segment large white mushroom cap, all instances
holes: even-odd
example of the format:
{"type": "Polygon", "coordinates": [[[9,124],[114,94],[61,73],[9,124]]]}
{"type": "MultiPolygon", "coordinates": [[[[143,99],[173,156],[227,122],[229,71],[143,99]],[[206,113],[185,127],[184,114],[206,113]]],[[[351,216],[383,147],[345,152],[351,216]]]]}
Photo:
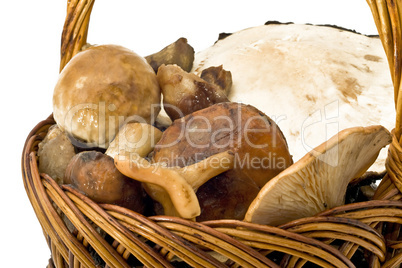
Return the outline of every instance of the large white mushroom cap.
{"type": "MultiPolygon", "coordinates": [[[[356,126],[382,125],[390,130],[395,125],[395,114],[393,88],[387,60],[380,39],[376,37],[370,37],[333,27],[290,24],[270,24],[247,29],[233,34],[219,41],[211,47],[196,54],[193,71],[198,74],[207,67],[221,65],[232,73],[233,84],[229,99],[236,102],[241,102],[255,106],[275,121],[284,133],[295,161],[320,144],[343,129],[356,126]]],[[[387,150],[383,150],[371,170],[383,171],[387,150]]]]}

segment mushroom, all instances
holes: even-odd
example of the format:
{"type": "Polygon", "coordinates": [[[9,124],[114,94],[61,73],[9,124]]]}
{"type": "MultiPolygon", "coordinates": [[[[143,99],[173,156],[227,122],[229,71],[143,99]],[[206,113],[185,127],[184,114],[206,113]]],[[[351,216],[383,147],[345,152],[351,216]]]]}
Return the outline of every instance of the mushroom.
{"type": "Polygon", "coordinates": [[[217,176],[211,179],[200,187],[197,191],[196,194],[198,200],[201,208],[201,213],[195,220],[199,222],[205,221],[226,219],[243,220],[249,206],[257,195],[260,189],[253,179],[246,176],[243,176],[232,169],[217,176]]]}
{"type": "MultiPolygon", "coordinates": [[[[286,136],[290,151],[295,161],[320,144],[343,129],[358,126],[382,125],[391,130],[395,125],[394,91],[387,60],[381,41],[378,37],[364,35],[344,29],[327,26],[292,24],[267,24],[238,31],[217,42],[212,46],[196,53],[192,72],[198,75],[205,69],[214,66],[222,65],[231,72],[233,81],[231,92],[228,96],[230,101],[253,105],[272,118],[278,125],[286,136]]],[[[377,160],[369,170],[379,172],[384,170],[387,151],[383,149],[377,160]]]]}
{"type": "Polygon", "coordinates": [[[194,58],[194,49],[188,43],[186,38],[179,38],[178,40],[162,49],[162,50],[158,52],[145,57],[147,61],[152,67],[156,74],[159,67],[163,64],[175,64],[179,66],[184,70],[188,72],[192,69],[194,58]]]}
{"type": "Polygon", "coordinates": [[[179,216],[188,219],[193,219],[200,214],[200,207],[195,193],[200,186],[213,177],[232,168],[234,164],[234,155],[227,151],[222,153],[215,155],[195,164],[181,168],[177,167],[169,168],[158,163],[152,164],[138,155],[131,155],[130,159],[126,158],[115,157],[114,161],[117,168],[120,172],[131,178],[144,183],[144,188],[151,197],[162,205],[166,215],[179,216]]]}
{"type": "Polygon", "coordinates": [[[155,145],[161,138],[162,132],[158,129],[149,124],[141,123],[127,123],[120,129],[116,137],[110,144],[105,153],[113,158],[118,155],[123,151],[121,156],[125,156],[129,154],[137,154],[141,157],[146,157],[153,149],[155,145]]]}
{"type": "Polygon", "coordinates": [[[282,172],[266,184],[249,207],[244,220],[250,222],[276,226],[300,218],[312,216],[323,211],[343,204],[348,184],[361,176],[371,165],[376,159],[380,150],[391,142],[391,136],[388,130],[381,126],[367,126],[350,128],[342,131],[314,149],[294,164],[282,172]]]}
{"type": "Polygon", "coordinates": [[[208,68],[202,70],[201,75],[200,73],[200,78],[211,84],[212,84],[221,89],[225,94],[227,96],[229,95],[231,87],[232,87],[232,76],[230,71],[228,71],[224,70],[222,65],[218,66],[212,66],[208,68]]]}
{"type": "Polygon", "coordinates": [[[49,129],[47,134],[43,140],[39,143],[38,148],[38,152],[39,172],[48,174],[51,177],[59,184],[63,184],[64,176],[66,168],[71,159],[75,154],[75,149],[71,142],[67,136],[57,125],[52,125],[49,129]]]}
{"type": "Polygon", "coordinates": [[[153,162],[164,163],[168,166],[178,166],[183,167],[195,163],[215,154],[230,150],[235,154],[236,164],[233,170],[241,177],[245,176],[254,180],[258,186],[262,187],[265,183],[292,164],[292,158],[289,152],[285,138],[280,129],[273,120],[253,106],[230,102],[216,104],[190,114],[173,122],[173,124],[164,131],[160,140],[156,145],[153,154],[153,162]]]}
{"type": "Polygon", "coordinates": [[[211,220],[224,218],[237,219],[243,219],[249,205],[258,193],[259,190],[266,182],[292,164],[292,159],[287,147],[286,141],[280,130],[272,120],[253,106],[229,102],[225,103],[219,103],[195,112],[177,120],[163,132],[162,137],[155,147],[152,158],[153,162],[163,164],[170,167],[185,167],[209,157],[229,150],[234,153],[235,165],[232,169],[210,180],[201,186],[196,193],[201,209],[201,213],[196,220],[211,220]]]}
{"type": "Polygon", "coordinates": [[[85,151],[79,153],[72,158],[66,170],[65,179],[64,184],[70,184],[82,192],[96,202],[101,203],[114,204],[128,208],[139,213],[145,213],[146,204],[146,195],[142,187],[141,183],[125,176],[117,170],[114,164],[113,158],[98,151],[85,151]]]}
{"type": "Polygon", "coordinates": [[[221,88],[216,85],[206,81],[194,74],[186,72],[177,65],[161,65],[158,70],[157,77],[163,96],[163,107],[168,116],[173,120],[177,119],[193,112],[210,106],[216,103],[224,102],[228,101],[225,90],[228,90],[225,88],[221,88]]]}
{"type": "Polygon", "coordinates": [[[60,128],[70,135],[75,145],[82,147],[98,147],[106,149],[122,125],[127,122],[153,123],[160,110],[161,93],[154,71],[144,58],[126,48],[115,45],[101,45],[99,46],[91,46],[73,57],[61,72],[53,93],[53,115],[60,128]]]}

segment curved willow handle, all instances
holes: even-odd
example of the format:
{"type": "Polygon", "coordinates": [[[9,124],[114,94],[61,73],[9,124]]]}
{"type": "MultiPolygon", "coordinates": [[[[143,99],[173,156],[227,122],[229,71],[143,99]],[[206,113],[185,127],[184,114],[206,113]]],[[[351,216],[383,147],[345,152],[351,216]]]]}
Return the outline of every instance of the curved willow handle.
{"type": "Polygon", "coordinates": [[[90,16],[94,2],[96,0],[69,0],[67,7],[67,13],[63,29],[61,41],[61,49],[60,72],[71,58],[77,53],[81,50],[82,46],[86,44],[87,40],[87,36],[90,16]]]}
{"type": "Polygon", "coordinates": [[[366,0],[369,5],[381,40],[388,60],[389,65],[394,88],[394,95],[396,114],[395,134],[398,140],[401,142],[402,112],[402,94],[398,94],[402,91],[401,85],[402,63],[402,57],[401,53],[402,45],[402,2],[401,0],[366,0]]]}
{"type": "Polygon", "coordinates": [[[390,71],[394,88],[394,97],[396,113],[395,129],[392,132],[392,143],[389,147],[387,160],[385,165],[387,173],[381,182],[374,197],[377,199],[400,198],[399,193],[402,193],[402,81],[402,0],[366,0],[369,5],[380,37],[388,60],[390,71]]]}

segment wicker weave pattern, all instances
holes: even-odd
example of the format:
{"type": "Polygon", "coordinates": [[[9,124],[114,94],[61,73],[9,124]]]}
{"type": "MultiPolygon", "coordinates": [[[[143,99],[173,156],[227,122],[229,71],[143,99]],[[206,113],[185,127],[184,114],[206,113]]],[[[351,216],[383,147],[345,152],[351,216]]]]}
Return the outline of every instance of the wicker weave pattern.
{"type": "MultiPolygon", "coordinates": [[[[194,267],[299,267],[311,263],[324,267],[355,267],[356,258],[365,258],[372,267],[399,267],[402,262],[400,227],[402,223],[402,204],[401,199],[402,181],[401,168],[402,150],[397,133],[394,137],[387,163],[387,174],[382,181],[375,195],[376,200],[351,204],[328,210],[314,217],[300,219],[277,227],[253,224],[234,220],[222,220],[199,223],[172,217],[160,216],[146,217],[121,207],[96,203],[69,186],[60,186],[46,174],[39,174],[36,154],[39,142],[44,138],[50,126],[55,123],[51,115],[35,127],[28,136],[22,156],[22,169],[24,184],[28,197],[41,225],[52,255],[48,267],[131,267],[136,266],[159,267],[172,267],[178,260],[194,267]]],[[[77,0],[68,2],[66,22],[62,38],[60,71],[86,42],[90,13],[95,0],[77,0]]],[[[395,52],[386,48],[398,39],[394,38],[391,31],[379,33],[389,58],[393,78],[399,91],[400,75],[395,52]]],[[[394,1],[368,1],[373,11],[373,15],[380,29],[382,24],[378,22],[385,17],[386,3],[396,6],[394,1]]],[[[388,22],[388,28],[395,30],[388,22]]],[[[391,16],[394,23],[396,18],[391,16]]]]}

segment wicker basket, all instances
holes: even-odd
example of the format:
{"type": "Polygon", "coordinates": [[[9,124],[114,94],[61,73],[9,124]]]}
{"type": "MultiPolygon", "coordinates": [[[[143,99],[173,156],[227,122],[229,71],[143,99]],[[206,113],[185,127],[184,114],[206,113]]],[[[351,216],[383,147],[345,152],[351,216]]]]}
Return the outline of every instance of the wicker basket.
{"type": "MultiPolygon", "coordinates": [[[[402,1],[380,1],[368,0],[387,55],[395,89],[395,102],[397,113],[396,124],[386,166],[387,172],[375,194],[375,200],[349,204],[326,211],[314,217],[300,219],[277,227],[253,224],[234,220],[221,220],[199,223],[173,217],[161,216],[147,217],[118,206],[97,204],[71,187],[58,185],[54,180],[45,174],[39,174],[36,154],[39,142],[44,138],[50,126],[55,123],[52,116],[38,124],[27,137],[22,157],[22,170],[25,189],[42,228],[51,252],[51,258],[48,267],[135,267],[139,266],[154,267],[188,266],[201,267],[292,267],[311,266],[334,267],[353,267],[361,265],[361,259],[371,267],[399,267],[402,262],[402,235],[401,231],[402,217],[402,168],[401,127],[402,94],[399,94],[401,82],[401,19],[397,13],[402,11],[402,1]]],[[[86,42],[86,38],[90,15],[94,0],[70,0],[68,4],[67,15],[62,37],[60,70],[77,53],[86,42]]]]}

